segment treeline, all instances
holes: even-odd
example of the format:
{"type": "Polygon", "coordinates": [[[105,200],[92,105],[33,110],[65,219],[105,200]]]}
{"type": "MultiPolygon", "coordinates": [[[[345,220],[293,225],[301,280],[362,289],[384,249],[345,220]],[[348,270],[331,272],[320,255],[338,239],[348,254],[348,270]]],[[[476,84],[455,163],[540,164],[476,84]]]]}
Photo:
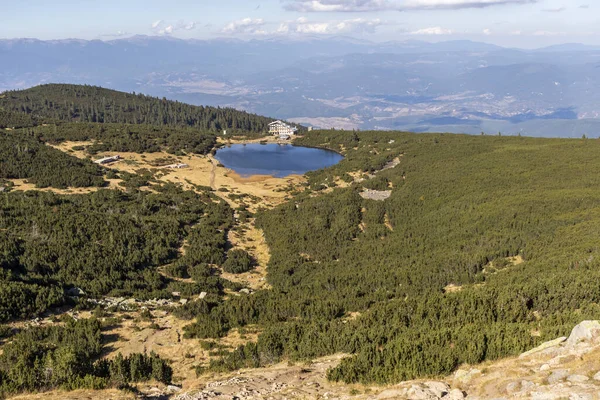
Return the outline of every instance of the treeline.
{"type": "Polygon", "coordinates": [[[153,353],[149,355],[136,353],[126,357],[119,354],[112,360],[100,359],[104,346],[100,322],[94,318],[80,321],[69,320],[63,325],[56,325],[48,327],[37,327],[26,329],[13,336],[10,341],[3,346],[0,356],[0,396],[14,394],[26,391],[39,391],[55,389],[71,390],[78,389],[101,389],[109,387],[123,388],[132,383],[153,380],[167,384],[171,382],[172,370],[166,361],[153,353]]]}
{"type": "Polygon", "coordinates": [[[4,110],[0,108],[0,129],[10,128],[12,129],[16,128],[31,127],[37,125],[38,123],[33,116],[23,113],[19,112],[15,112],[4,110]]]}
{"type": "Polygon", "coordinates": [[[600,319],[600,254],[598,226],[600,222],[600,177],[594,171],[600,167],[600,142],[585,140],[562,140],[384,132],[350,132],[324,131],[309,133],[301,142],[344,151],[347,158],[337,166],[310,174],[310,189],[296,195],[292,201],[257,215],[257,224],[264,232],[271,251],[268,279],[273,289],[222,302],[215,301],[198,310],[197,321],[186,329],[188,335],[201,338],[222,336],[234,328],[256,323],[262,331],[257,343],[247,345],[212,363],[212,369],[220,370],[263,365],[286,358],[294,360],[308,359],[339,352],[354,354],[328,373],[332,381],[389,383],[407,379],[449,374],[462,363],[474,363],[517,354],[544,341],[566,334],[582,319],[600,319]],[[320,194],[322,187],[335,187],[337,179],[352,171],[358,165],[365,181],[350,183],[350,187],[320,194]],[[359,193],[373,182],[393,192],[390,198],[382,202],[360,198],[359,193]],[[394,168],[380,170],[387,162],[402,154],[401,163],[394,168]],[[512,263],[516,255],[525,262],[512,263]]]}
{"type": "Polygon", "coordinates": [[[132,94],[91,86],[59,84],[48,84],[25,90],[4,92],[0,99],[0,110],[4,110],[2,126],[8,127],[19,126],[29,126],[19,114],[25,114],[41,120],[76,121],[81,122],[138,124],[164,126],[188,126],[215,133],[223,130],[255,132],[266,132],[272,119],[229,108],[220,108],[188,105],[183,103],[137,94],[132,94]],[[10,116],[5,112],[13,112],[10,116]]]}
{"type": "Polygon", "coordinates": [[[103,187],[108,183],[103,179],[104,169],[87,160],[79,160],[49,146],[40,141],[29,130],[18,130],[0,134],[0,178],[9,179],[26,179],[37,187],[43,188],[51,186],[56,188],[79,187],[103,187]]]}
{"type": "Polygon", "coordinates": [[[175,154],[208,154],[216,144],[216,138],[214,134],[191,127],[179,127],[123,124],[73,123],[59,123],[54,125],[38,126],[27,131],[47,143],[57,144],[67,141],[94,141],[94,144],[85,146],[86,151],[90,154],[110,151],[117,152],[134,152],[139,153],[165,151],[175,154]]]}
{"type": "Polygon", "coordinates": [[[127,193],[117,190],[101,190],[92,194],[63,196],[44,192],[11,192],[0,195],[0,322],[37,315],[50,308],[70,301],[64,293],[71,287],[81,288],[88,296],[132,296],[140,299],[169,298],[174,290],[189,296],[205,291],[219,295],[227,283],[217,276],[205,276],[194,284],[171,282],[158,273],[157,267],[176,261],[180,258],[179,249],[187,238],[190,242],[189,254],[182,259],[190,265],[219,262],[225,258],[225,235],[232,222],[233,212],[225,202],[215,201],[210,195],[184,191],[172,185],[154,185],[155,193],[134,190],[127,193]]]}

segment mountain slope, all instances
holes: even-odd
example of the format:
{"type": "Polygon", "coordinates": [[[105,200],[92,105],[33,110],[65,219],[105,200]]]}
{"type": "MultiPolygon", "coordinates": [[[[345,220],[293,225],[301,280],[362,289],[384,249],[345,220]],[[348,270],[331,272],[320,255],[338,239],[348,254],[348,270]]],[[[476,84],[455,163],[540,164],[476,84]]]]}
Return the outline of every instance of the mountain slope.
{"type": "MultiPolygon", "coordinates": [[[[264,132],[272,119],[228,108],[220,108],[197,106],[136,94],[132,94],[91,86],[60,84],[48,84],[25,90],[5,92],[0,98],[0,116],[11,117],[11,112],[30,115],[38,119],[68,121],[179,126],[190,126],[216,132],[226,129],[237,131],[264,132]]],[[[5,121],[0,120],[0,126],[11,126],[12,119],[5,121]]],[[[22,116],[18,117],[21,124],[22,116]]]]}

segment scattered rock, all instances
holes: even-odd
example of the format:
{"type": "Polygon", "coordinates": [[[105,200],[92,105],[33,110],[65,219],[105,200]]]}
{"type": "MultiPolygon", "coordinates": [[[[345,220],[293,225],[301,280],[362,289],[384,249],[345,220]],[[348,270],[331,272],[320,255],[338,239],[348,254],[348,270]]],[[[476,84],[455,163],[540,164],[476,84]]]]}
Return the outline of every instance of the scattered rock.
{"type": "Polygon", "coordinates": [[[593,377],[594,380],[596,381],[600,381],[600,371],[596,373],[593,377]]]}
{"type": "Polygon", "coordinates": [[[550,369],[550,365],[548,364],[544,364],[540,367],[540,371],[546,371],[550,369]]]}
{"type": "Polygon", "coordinates": [[[520,382],[510,382],[506,387],[506,392],[509,394],[513,394],[521,390],[521,386],[520,382]]]}
{"type": "Polygon", "coordinates": [[[207,296],[207,292],[201,292],[198,298],[199,300],[200,298],[200,300],[205,298],[207,296]]]}
{"type": "Polygon", "coordinates": [[[377,399],[393,399],[402,398],[406,397],[407,393],[407,389],[389,389],[382,391],[377,397],[377,399]]]}
{"type": "Polygon", "coordinates": [[[467,370],[460,369],[455,372],[454,377],[457,380],[461,382],[467,382],[476,375],[481,373],[481,371],[477,369],[472,369],[467,371],[467,370]]]}
{"type": "Polygon", "coordinates": [[[584,375],[575,374],[567,377],[567,381],[574,383],[582,383],[588,381],[589,379],[588,377],[584,375]]]}
{"type": "Polygon", "coordinates": [[[241,288],[243,289],[239,290],[240,293],[249,294],[250,294],[250,289],[246,288],[241,288]]]}
{"type": "Polygon", "coordinates": [[[432,393],[428,390],[420,386],[416,385],[412,385],[408,390],[406,394],[407,398],[411,400],[434,400],[439,397],[437,397],[432,393]]]}
{"type": "Polygon", "coordinates": [[[466,396],[464,392],[458,389],[452,389],[444,399],[453,400],[460,400],[465,398],[466,396]]]}
{"type": "Polygon", "coordinates": [[[573,346],[580,342],[585,341],[590,341],[596,337],[600,336],[600,321],[584,321],[574,327],[569,337],[564,344],[567,346],[573,346]]]}
{"type": "Polygon", "coordinates": [[[360,196],[365,199],[368,199],[378,201],[383,201],[389,198],[392,194],[391,190],[385,191],[379,191],[375,190],[365,189],[364,191],[360,193],[360,196]]]}
{"type": "Polygon", "coordinates": [[[450,390],[450,386],[447,384],[443,382],[429,381],[430,382],[425,382],[425,385],[432,394],[440,398],[446,395],[450,390]]]}
{"type": "Polygon", "coordinates": [[[565,369],[560,369],[562,370],[557,370],[552,373],[547,379],[548,383],[550,384],[554,384],[559,382],[566,378],[568,375],[569,377],[569,371],[565,369]]]}
{"type": "Polygon", "coordinates": [[[521,383],[521,391],[527,391],[532,389],[536,386],[533,382],[525,380],[522,380],[521,383]]]}

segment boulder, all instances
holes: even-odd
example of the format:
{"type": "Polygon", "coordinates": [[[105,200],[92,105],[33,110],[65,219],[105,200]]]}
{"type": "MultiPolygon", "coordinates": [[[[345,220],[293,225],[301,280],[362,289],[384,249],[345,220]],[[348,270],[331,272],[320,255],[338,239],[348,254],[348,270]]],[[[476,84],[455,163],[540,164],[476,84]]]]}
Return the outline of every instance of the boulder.
{"type": "Polygon", "coordinates": [[[567,381],[574,383],[582,383],[588,381],[589,379],[588,377],[584,375],[575,374],[567,377],[567,381]]]}
{"type": "Polygon", "coordinates": [[[544,364],[540,367],[540,371],[546,371],[550,369],[550,365],[548,364],[544,364]]]}
{"type": "Polygon", "coordinates": [[[506,387],[506,392],[509,394],[513,394],[521,390],[521,386],[520,382],[510,382],[506,387]]]}
{"type": "Polygon", "coordinates": [[[594,380],[596,381],[600,381],[600,372],[597,372],[593,377],[594,380]]]}
{"type": "Polygon", "coordinates": [[[569,371],[565,369],[560,369],[562,370],[557,370],[552,373],[547,379],[548,383],[550,384],[554,384],[559,382],[566,378],[568,375],[569,377],[569,371]]]}
{"type": "Polygon", "coordinates": [[[594,339],[600,335],[600,321],[584,321],[579,324],[573,328],[569,337],[564,344],[567,346],[573,346],[580,342],[588,342],[594,339]]]}
{"type": "Polygon", "coordinates": [[[432,394],[440,398],[446,395],[450,390],[450,386],[444,382],[430,381],[429,382],[425,382],[425,385],[432,394]]]}
{"type": "Polygon", "coordinates": [[[448,395],[444,397],[444,399],[453,400],[461,400],[465,398],[465,393],[458,389],[452,389],[448,394],[448,395]]]}
{"type": "Polygon", "coordinates": [[[440,398],[432,393],[432,392],[427,389],[417,385],[412,385],[406,393],[406,397],[411,400],[436,400],[440,398]]]}
{"type": "Polygon", "coordinates": [[[404,398],[406,397],[407,389],[389,389],[382,391],[377,397],[377,399],[391,399],[404,398]]]}
{"type": "Polygon", "coordinates": [[[554,339],[554,340],[543,343],[539,346],[526,352],[521,354],[518,358],[524,358],[536,353],[552,348],[553,348],[559,345],[568,339],[565,337],[559,337],[561,338],[554,339]]]}

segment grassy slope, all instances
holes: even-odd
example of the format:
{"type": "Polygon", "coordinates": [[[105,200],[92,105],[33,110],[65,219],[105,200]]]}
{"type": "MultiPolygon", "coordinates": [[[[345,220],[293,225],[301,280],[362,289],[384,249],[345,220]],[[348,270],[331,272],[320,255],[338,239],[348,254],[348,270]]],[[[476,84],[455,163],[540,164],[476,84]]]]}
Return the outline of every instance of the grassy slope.
{"type": "Polygon", "coordinates": [[[248,359],[271,359],[275,357],[307,358],[338,352],[357,353],[329,374],[333,380],[383,382],[448,373],[464,362],[472,363],[519,353],[539,342],[567,332],[578,319],[599,317],[600,286],[599,249],[600,225],[600,175],[600,142],[591,140],[561,140],[383,132],[353,133],[325,131],[311,133],[296,144],[319,145],[346,151],[347,159],[332,169],[311,174],[311,187],[318,188],[349,171],[377,169],[400,153],[404,153],[399,167],[381,172],[374,179],[319,196],[299,195],[291,202],[261,215],[259,221],[272,251],[268,278],[274,290],[256,294],[250,304],[229,303],[216,313],[227,316],[231,325],[257,322],[267,328],[256,348],[224,359],[219,369],[253,364],[248,359]],[[391,198],[383,203],[360,199],[357,193],[365,187],[393,187],[391,198]],[[514,267],[505,258],[521,254],[526,262],[514,267]],[[443,293],[449,283],[464,287],[456,293],[443,293]],[[344,318],[352,311],[363,315],[348,322],[344,318]]]}

